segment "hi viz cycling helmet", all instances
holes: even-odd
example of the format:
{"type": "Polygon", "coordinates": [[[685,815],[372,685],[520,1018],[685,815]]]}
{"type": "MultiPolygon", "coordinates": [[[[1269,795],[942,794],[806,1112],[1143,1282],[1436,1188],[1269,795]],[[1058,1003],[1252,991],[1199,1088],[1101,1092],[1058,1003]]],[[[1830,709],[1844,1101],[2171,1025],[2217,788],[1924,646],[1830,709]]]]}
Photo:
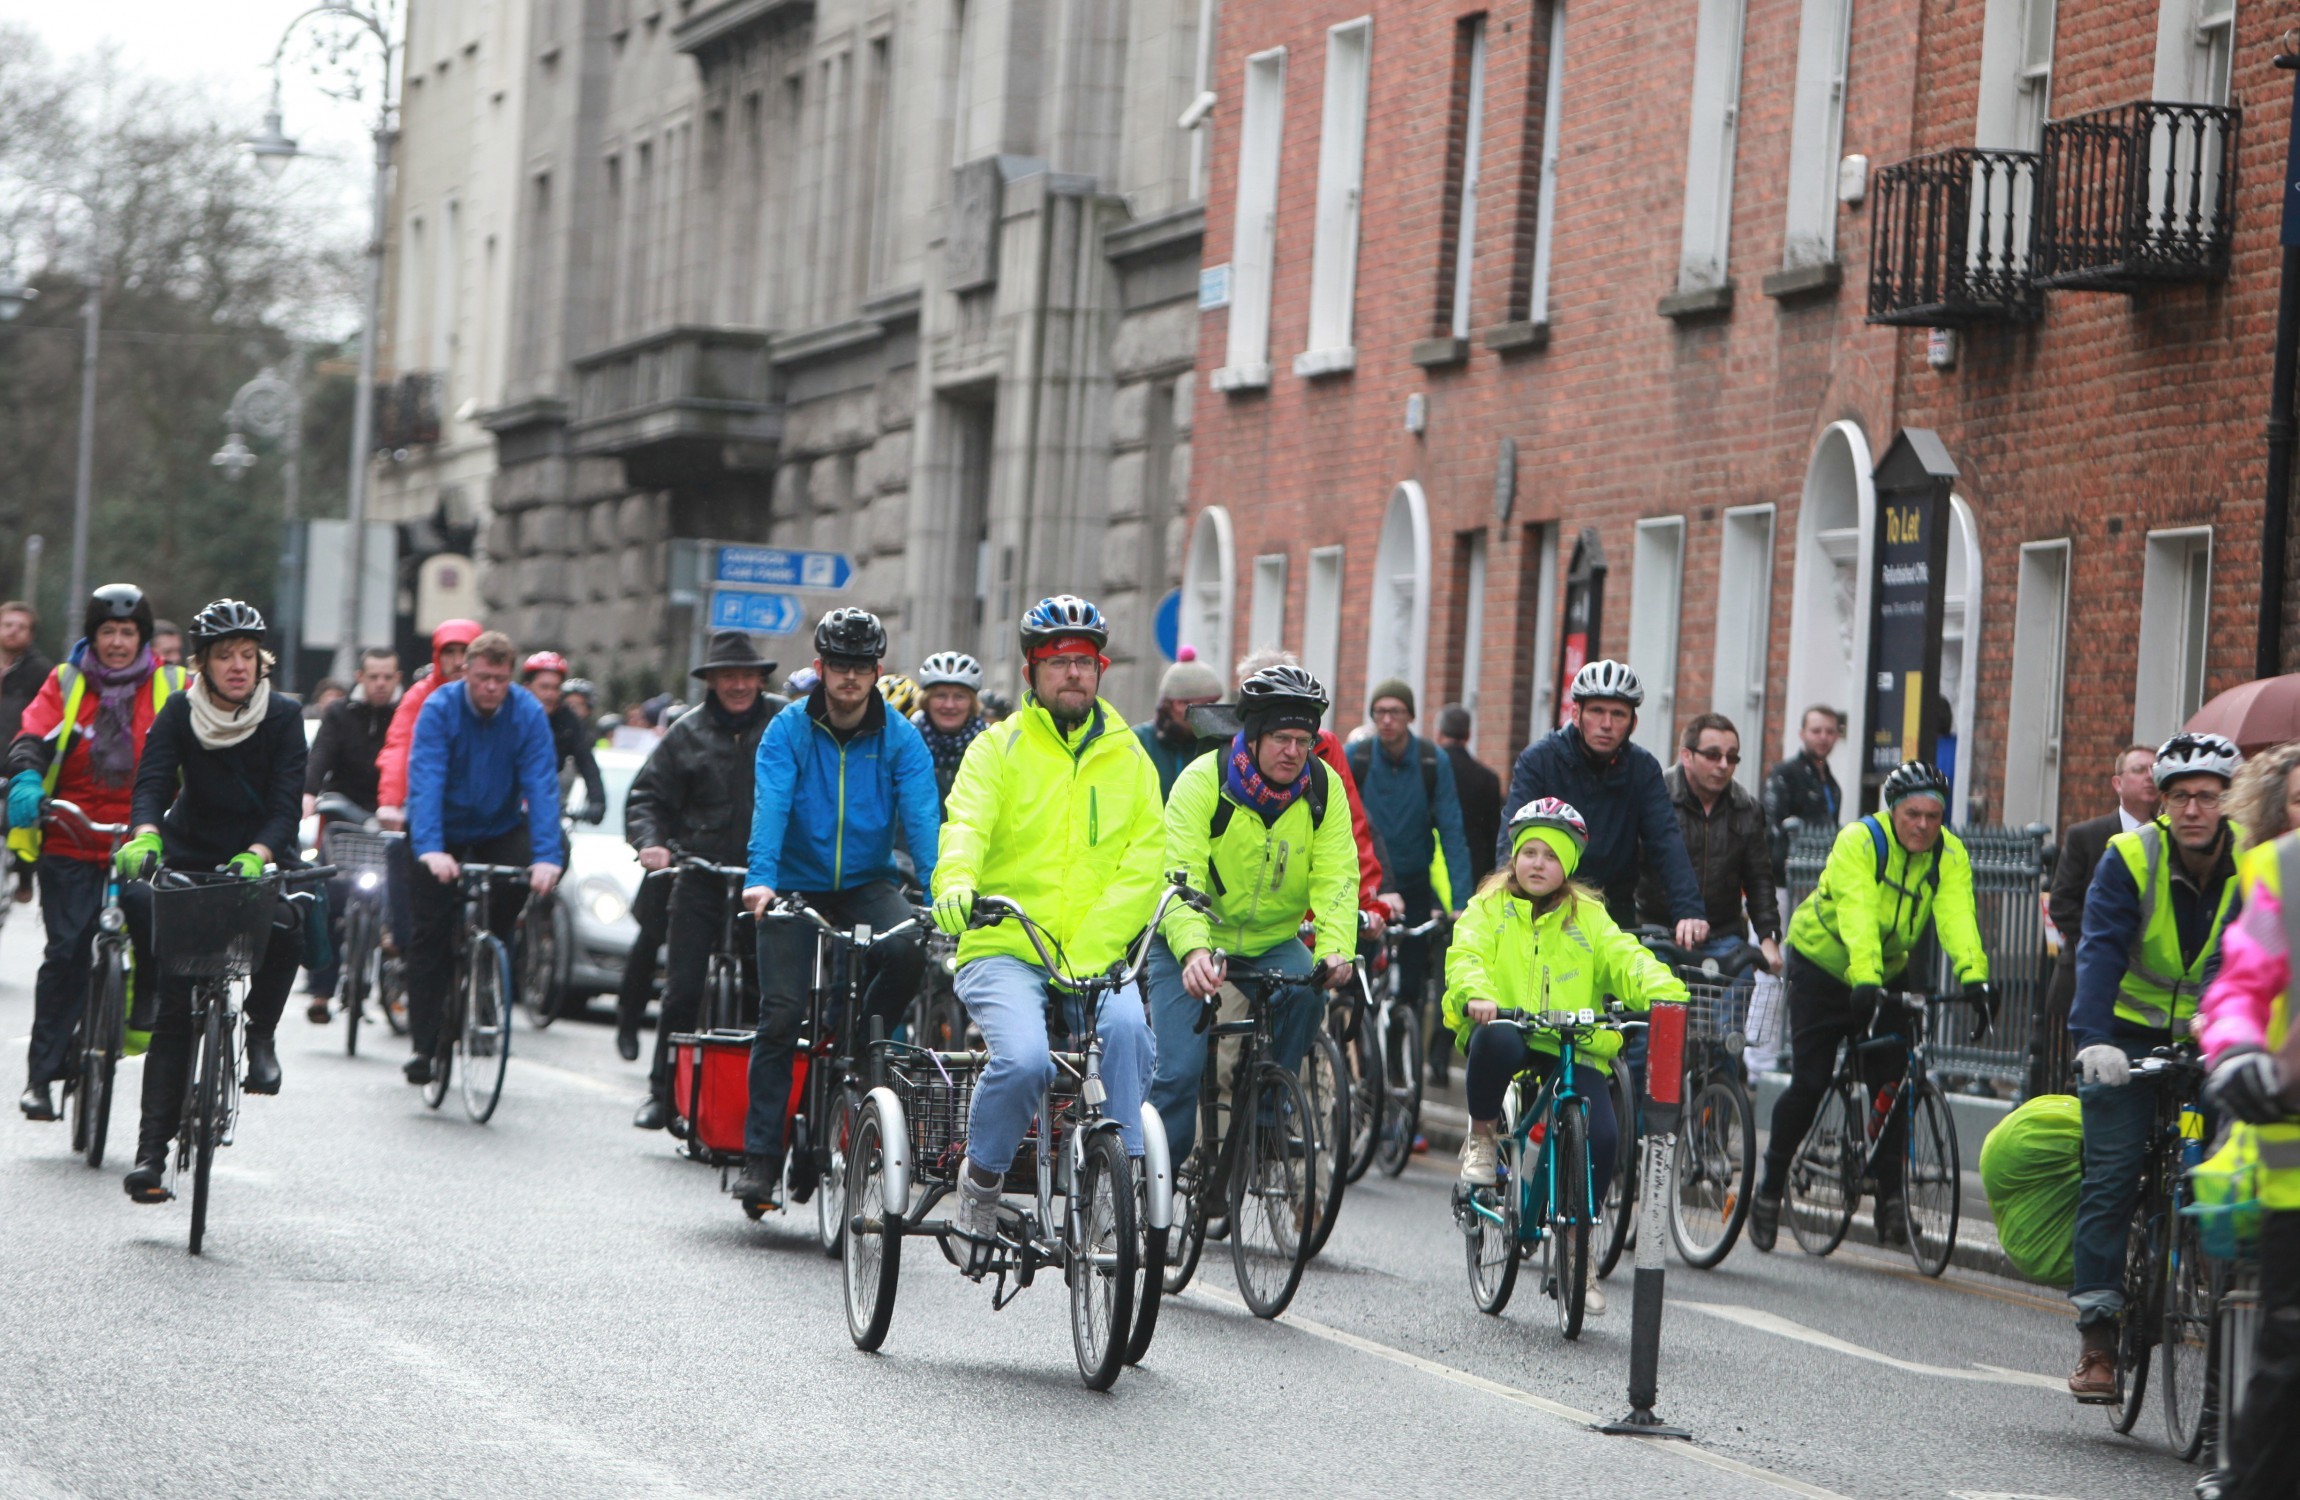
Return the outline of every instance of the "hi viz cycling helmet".
{"type": "Polygon", "coordinates": [[[1255,672],[1242,683],[1239,692],[1239,717],[1249,738],[1256,738],[1274,728],[1300,728],[1316,731],[1331,703],[1328,693],[1310,672],[1291,664],[1275,664],[1255,672]]]}
{"type": "Polygon", "coordinates": [[[252,604],[225,597],[208,604],[195,615],[189,629],[189,639],[194,651],[203,650],[223,640],[236,637],[252,638],[260,642],[267,636],[267,626],[263,616],[252,604]]]}
{"type": "Polygon", "coordinates": [[[1600,659],[1586,664],[1577,672],[1570,686],[1570,698],[1577,703],[1593,699],[1610,699],[1624,702],[1635,708],[1642,704],[1646,692],[1637,673],[1624,663],[1608,659],[1600,659]]]}
{"type": "Polygon", "coordinates": [[[1935,798],[1945,807],[1950,799],[1952,783],[1939,769],[1928,763],[1913,760],[1904,763],[1887,776],[1880,789],[1882,804],[1889,809],[1908,797],[1921,795],[1935,798]]]}
{"type": "Polygon", "coordinates": [[[154,631],[154,613],[148,598],[138,586],[126,583],[114,583],[101,586],[92,592],[84,609],[82,635],[92,640],[103,623],[116,620],[130,621],[136,626],[141,641],[148,642],[154,631]]]}
{"type": "Polygon", "coordinates": [[[1042,599],[1025,614],[1019,625],[1021,646],[1026,660],[1038,648],[1063,638],[1081,638],[1089,641],[1098,654],[1106,646],[1109,632],[1106,618],[1094,603],[1074,595],[1065,594],[1042,599]]]}
{"type": "Polygon", "coordinates": [[[2226,737],[2215,733],[2182,732],[2173,736],[2159,747],[2152,766],[2152,778],[2159,791],[2174,779],[2193,774],[2208,774],[2220,777],[2225,782],[2231,782],[2243,758],[2238,746],[2226,737]]]}
{"type": "Polygon", "coordinates": [[[1519,843],[1521,835],[1528,829],[1552,829],[1564,834],[1578,856],[1586,847],[1588,832],[1584,818],[1573,806],[1557,798],[1543,797],[1523,804],[1511,817],[1508,826],[1508,842],[1513,851],[1519,843]]]}
{"type": "Polygon", "coordinates": [[[917,684],[922,690],[945,685],[954,685],[979,693],[983,679],[982,665],[971,655],[954,651],[944,651],[932,654],[922,663],[916,679],[917,684]]]}
{"type": "Polygon", "coordinates": [[[892,712],[907,718],[917,705],[918,693],[915,684],[907,677],[900,674],[888,673],[880,677],[877,684],[878,690],[892,712]]]}
{"type": "Polygon", "coordinates": [[[827,662],[836,659],[877,661],[885,655],[888,647],[887,633],[879,619],[867,610],[855,607],[840,607],[824,615],[816,627],[814,641],[816,655],[827,662]]]}
{"type": "Polygon", "coordinates": [[[567,659],[557,651],[546,650],[533,653],[522,664],[520,675],[523,682],[541,672],[555,672],[566,678],[571,669],[567,659]]]}

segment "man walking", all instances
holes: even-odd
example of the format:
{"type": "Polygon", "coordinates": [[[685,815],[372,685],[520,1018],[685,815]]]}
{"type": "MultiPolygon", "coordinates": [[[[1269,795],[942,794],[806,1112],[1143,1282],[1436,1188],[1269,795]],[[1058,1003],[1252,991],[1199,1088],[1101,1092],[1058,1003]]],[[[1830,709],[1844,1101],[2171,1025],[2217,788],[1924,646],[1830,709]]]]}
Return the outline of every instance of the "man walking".
{"type": "Polygon", "coordinates": [[[1843,802],[1838,784],[1827,761],[1844,733],[1844,715],[1831,707],[1816,704],[1805,709],[1800,722],[1800,749],[1771,769],[1764,785],[1763,806],[1772,845],[1773,878],[1776,888],[1785,888],[1789,836],[1782,825],[1794,817],[1806,828],[1835,830],[1842,822],[1843,802]]]}
{"type": "Polygon", "coordinates": [[[2048,902],[2049,917],[2060,939],[2059,955],[2031,1049],[2030,1094],[2064,1092],[2071,1088],[2068,1023],[2076,988],[2087,891],[2112,837],[2138,830],[2155,819],[2161,802],[2152,774],[2156,751],[2136,744],[2118,752],[2109,783],[2117,805],[2107,814],[2074,824],[2062,835],[2048,902]]]}

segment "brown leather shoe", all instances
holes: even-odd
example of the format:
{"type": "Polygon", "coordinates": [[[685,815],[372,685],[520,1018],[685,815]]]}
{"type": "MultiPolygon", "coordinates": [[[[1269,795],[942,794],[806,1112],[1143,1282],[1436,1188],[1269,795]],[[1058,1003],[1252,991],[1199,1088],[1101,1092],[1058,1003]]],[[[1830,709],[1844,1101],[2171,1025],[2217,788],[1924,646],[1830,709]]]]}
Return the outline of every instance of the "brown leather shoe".
{"type": "Polygon", "coordinates": [[[2080,1329],[2083,1347],[2077,1366],[2067,1381],[2069,1392],[2078,1402],[2085,1404],[2111,1404],[2118,1398],[2116,1326],[2111,1320],[2088,1325],[2080,1329]]]}

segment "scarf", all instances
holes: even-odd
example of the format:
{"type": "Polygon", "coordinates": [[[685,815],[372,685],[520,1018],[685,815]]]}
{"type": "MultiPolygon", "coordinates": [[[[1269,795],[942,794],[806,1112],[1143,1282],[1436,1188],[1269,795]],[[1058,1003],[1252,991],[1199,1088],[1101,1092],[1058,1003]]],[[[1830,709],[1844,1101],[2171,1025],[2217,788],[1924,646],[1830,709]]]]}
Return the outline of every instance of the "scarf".
{"type": "Polygon", "coordinates": [[[763,723],[769,714],[769,706],[763,694],[753,702],[750,708],[738,715],[727,709],[715,694],[706,694],[704,707],[712,722],[728,732],[738,736],[763,723]]]}
{"type": "Polygon", "coordinates": [[[101,665],[91,642],[76,652],[74,666],[99,689],[98,705],[89,746],[89,763],[97,783],[114,787],[126,784],[133,776],[138,746],[134,732],[134,706],[137,693],[147,683],[155,663],[148,645],[142,646],[131,663],[116,670],[101,665]]]}
{"type": "Polygon", "coordinates": [[[1289,786],[1272,788],[1260,774],[1244,732],[1240,731],[1233,740],[1226,761],[1224,777],[1225,787],[1237,802],[1258,814],[1267,826],[1272,825],[1291,803],[1306,792],[1312,769],[1306,761],[1301,776],[1289,786]]]}
{"type": "Polygon", "coordinates": [[[226,707],[213,697],[205,681],[198,681],[188,693],[192,721],[196,737],[204,748],[216,750],[235,745],[248,738],[267,716],[270,693],[269,677],[259,677],[258,683],[246,702],[235,709],[226,707]]]}
{"type": "Polygon", "coordinates": [[[978,715],[970,719],[956,731],[946,732],[937,729],[922,712],[913,720],[929,750],[936,773],[955,774],[968,747],[987,727],[985,720],[978,715]]]}

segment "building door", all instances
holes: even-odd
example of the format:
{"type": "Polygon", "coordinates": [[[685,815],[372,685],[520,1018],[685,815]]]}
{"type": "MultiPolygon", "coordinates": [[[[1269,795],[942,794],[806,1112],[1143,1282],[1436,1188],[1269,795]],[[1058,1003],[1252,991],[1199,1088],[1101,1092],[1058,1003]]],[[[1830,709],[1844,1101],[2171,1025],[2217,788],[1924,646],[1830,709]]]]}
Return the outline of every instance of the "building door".
{"type": "Polygon", "coordinates": [[[2066,538],[2023,544],[2020,554],[2008,713],[2002,819],[2012,827],[2040,822],[2057,829],[2063,745],[2063,715],[2070,546],[2066,538]]]}
{"type": "Polygon", "coordinates": [[[1633,737],[1666,764],[1673,762],[1685,525],[1682,516],[1639,520],[1635,534],[1628,663],[1643,682],[1645,695],[1633,737]]]}
{"type": "Polygon", "coordinates": [[[1799,505],[1787,685],[1780,754],[1797,752],[1796,730],[1806,707],[1825,706],[1846,716],[1846,732],[1829,762],[1851,805],[1861,784],[1861,750],[1867,738],[1865,669],[1869,654],[1869,580],[1873,561],[1875,496],[1872,453],[1857,423],[1841,420],[1824,431],[1809,465],[1799,505]]]}
{"type": "Polygon", "coordinates": [[[1740,731],[1744,760],[1736,775],[1746,790],[1758,793],[1764,769],[1764,742],[1773,567],[1774,509],[1770,504],[1726,509],[1720,556],[1711,711],[1732,719],[1740,731]]]}

